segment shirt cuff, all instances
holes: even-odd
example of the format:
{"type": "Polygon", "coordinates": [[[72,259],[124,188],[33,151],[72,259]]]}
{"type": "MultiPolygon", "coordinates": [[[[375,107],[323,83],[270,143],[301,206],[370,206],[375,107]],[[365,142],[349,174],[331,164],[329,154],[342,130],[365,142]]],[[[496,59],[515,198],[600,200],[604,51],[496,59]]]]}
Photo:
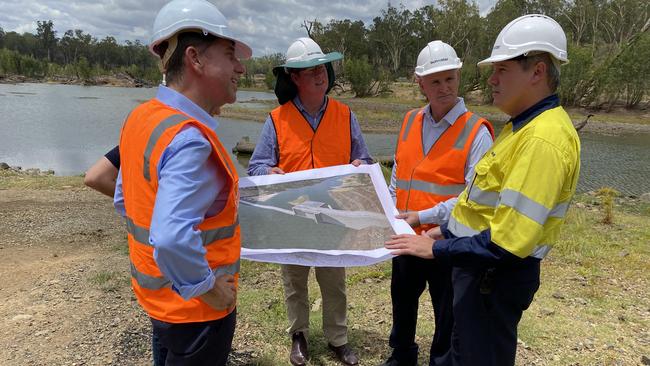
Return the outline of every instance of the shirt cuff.
{"type": "Polygon", "coordinates": [[[445,239],[450,239],[455,238],[455,235],[449,231],[448,227],[448,223],[443,223],[445,224],[440,225],[441,233],[445,239]]]}
{"type": "Polygon", "coordinates": [[[420,211],[418,211],[418,217],[420,224],[436,224],[440,221],[436,219],[439,214],[439,210],[437,206],[432,207],[432,208],[420,211]]]}
{"type": "Polygon", "coordinates": [[[193,298],[204,294],[213,288],[215,281],[215,277],[211,271],[210,274],[200,282],[196,284],[190,285],[182,285],[178,286],[174,284],[172,286],[172,290],[179,294],[183,299],[187,301],[193,298]]]}
{"type": "Polygon", "coordinates": [[[452,243],[454,239],[442,239],[434,242],[432,249],[433,255],[434,258],[447,261],[450,260],[449,250],[452,243]]]}

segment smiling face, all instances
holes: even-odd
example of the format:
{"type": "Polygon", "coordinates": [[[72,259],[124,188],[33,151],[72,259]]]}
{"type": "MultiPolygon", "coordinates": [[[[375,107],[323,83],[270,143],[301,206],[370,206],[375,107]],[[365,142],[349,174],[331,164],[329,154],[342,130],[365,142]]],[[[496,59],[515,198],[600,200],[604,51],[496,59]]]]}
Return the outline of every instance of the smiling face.
{"type": "Polygon", "coordinates": [[[298,90],[299,94],[309,95],[315,98],[324,98],[328,88],[328,75],[326,66],[322,64],[310,68],[300,69],[300,71],[291,73],[291,78],[298,90]]]}
{"type": "Polygon", "coordinates": [[[452,109],[457,101],[460,79],[460,69],[454,69],[439,72],[423,76],[417,79],[422,92],[429,101],[434,118],[438,121],[452,109]]]}
{"type": "Polygon", "coordinates": [[[207,92],[212,102],[215,106],[219,107],[227,103],[234,103],[236,100],[237,84],[240,77],[245,71],[244,67],[235,55],[235,49],[232,41],[223,39],[218,39],[199,54],[200,63],[203,65],[201,79],[201,83],[205,83],[207,92]]]}

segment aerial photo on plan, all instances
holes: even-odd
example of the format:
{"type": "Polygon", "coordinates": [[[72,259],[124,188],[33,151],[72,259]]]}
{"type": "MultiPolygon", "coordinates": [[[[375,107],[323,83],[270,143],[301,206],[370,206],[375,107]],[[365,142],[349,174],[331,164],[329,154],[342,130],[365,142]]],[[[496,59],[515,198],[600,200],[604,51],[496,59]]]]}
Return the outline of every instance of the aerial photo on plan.
{"type": "Polygon", "coordinates": [[[369,174],[363,173],[354,173],[319,179],[315,179],[240,188],[240,223],[243,235],[243,247],[251,249],[305,249],[328,250],[371,250],[383,247],[383,243],[393,232],[376,193],[369,174]]]}

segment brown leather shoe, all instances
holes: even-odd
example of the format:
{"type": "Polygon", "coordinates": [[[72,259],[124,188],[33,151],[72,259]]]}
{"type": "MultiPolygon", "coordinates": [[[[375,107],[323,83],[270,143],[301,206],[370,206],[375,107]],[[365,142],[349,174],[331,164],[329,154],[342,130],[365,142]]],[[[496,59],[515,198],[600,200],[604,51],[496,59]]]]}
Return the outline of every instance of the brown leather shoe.
{"type": "Polygon", "coordinates": [[[292,365],[297,366],[302,366],[306,365],[308,357],[307,342],[303,332],[297,332],[292,335],[292,345],[290,355],[290,361],[292,365]]]}
{"type": "Polygon", "coordinates": [[[332,345],[328,343],[328,347],[334,352],[338,360],[344,364],[349,366],[358,365],[359,360],[356,354],[352,348],[347,343],[343,345],[337,347],[332,345]]]}

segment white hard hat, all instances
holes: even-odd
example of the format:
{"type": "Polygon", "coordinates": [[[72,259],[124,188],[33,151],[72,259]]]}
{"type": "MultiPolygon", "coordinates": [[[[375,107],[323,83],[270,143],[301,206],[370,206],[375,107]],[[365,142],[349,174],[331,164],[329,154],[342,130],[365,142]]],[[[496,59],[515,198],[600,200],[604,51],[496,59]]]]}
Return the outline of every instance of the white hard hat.
{"type": "Polygon", "coordinates": [[[165,5],[158,13],[155,19],[153,27],[153,33],[149,47],[149,49],[155,56],[163,57],[153,50],[160,43],[167,40],[182,31],[196,30],[201,31],[205,34],[211,34],[217,37],[233,41],[235,44],[235,56],[242,59],[246,59],[251,57],[252,51],[250,47],[244,43],[234,38],[229,32],[226,19],[216,6],[205,0],[173,0],[165,5]]]}
{"type": "Polygon", "coordinates": [[[508,60],[523,55],[527,55],[532,52],[546,52],[550,54],[555,62],[564,63],[568,62],[566,35],[560,25],[553,19],[547,16],[539,14],[528,14],[520,17],[512,21],[501,30],[494,44],[490,57],[478,63],[478,66],[488,66],[493,63],[508,60]]]}
{"type": "Polygon", "coordinates": [[[287,51],[285,64],[281,65],[281,67],[292,68],[307,68],[326,63],[342,59],[344,57],[338,52],[333,52],[326,54],[323,53],[319,45],[310,38],[303,37],[295,40],[289,47],[287,51]]]}
{"type": "Polygon", "coordinates": [[[439,40],[435,40],[427,44],[420,52],[417,59],[417,65],[415,68],[415,74],[418,76],[423,76],[438,72],[462,68],[462,63],[455,51],[451,46],[439,40]]]}

